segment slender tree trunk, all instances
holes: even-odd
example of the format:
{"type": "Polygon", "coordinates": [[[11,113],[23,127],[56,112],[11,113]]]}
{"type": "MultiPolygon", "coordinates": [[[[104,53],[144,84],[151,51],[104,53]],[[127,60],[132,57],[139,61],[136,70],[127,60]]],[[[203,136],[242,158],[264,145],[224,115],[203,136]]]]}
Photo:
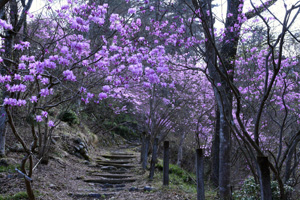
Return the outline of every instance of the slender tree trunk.
{"type": "Polygon", "coordinates": [[[216,106],[216,121],[215,126],[214,139],[212,143],[212,165],[211,178],[212,184],[216,187],[220,186],[219,185],[219,158],[220,140],[220,133],[219,135],[220,129],[220,114],[218,106],[216,106]]]}
{"type": "Polygon", "coordinates": [[[155,168],[155,166],[157,159],[158,142],[158,138],[155,138],[153,145],[153,149],[151,163],[150,169],[149,180],[153,180],[155,168]]]}
{"type": "Polygon", "coordinates": [[[272,200],[271,182],[269,166],[269,162],[267,157],[257,157],[257,159],[260,171],[260,182],[261,196],[261,200],[272,200]]]}
{"type": "Polygon", "coordinates": [[[231,164],[231,155],[230,157],[231,145],[230,128],[228,125],[225,120],[226,120],[223,111],[220,111],[220,141],[219,162],[219,188],[220,196],[222,200],[230,200],[231,198],[230,178],[231,176],[230,170],[231,164]]]}
{"type": "Polygon", "coordinates": [[[163,185],[167,186],[168,184],[169,186],[169,141],[164,141],[164,151],[163,166],[163,185]]]}
{"type": "Polygon", "coordinates": [[[5,109],[6,108],[2,107],[0,109],[0,158],[3,157],[5,157],[6,153],[5,151],[6,137],[6,114],[5,109]]]}
{"type": "Polygon", "coordinates": [[[177,162],[177,164],[180,168],[182,164],[183,154],[183,145],[186,135],[186,131],[183,131],[180,142],[178,149],[177,162]]]}
{"type": "Polygon", "coordinates": [[[142,132],[140,136],[141,136],[141,152],[140,159],[140,163],[144,163],[143,162],[145,151],[146,136],[146,133],[144,132],[142,132]]]}
{"type": "Polygon", "coordinates": [[[196,149],[196,168],[197,186],[197,200],[205,200],[204,180],[204,150],[202,149],[196,149]]]}

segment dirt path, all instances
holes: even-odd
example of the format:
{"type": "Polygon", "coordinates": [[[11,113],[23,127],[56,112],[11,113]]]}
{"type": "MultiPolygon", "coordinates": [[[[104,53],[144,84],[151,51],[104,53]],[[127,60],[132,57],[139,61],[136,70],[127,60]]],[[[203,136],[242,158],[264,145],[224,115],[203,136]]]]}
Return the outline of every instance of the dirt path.
{"type": "MultiPolygon", "coordinates": [[[[91,162],[86,161],[64,151],[60,152],[52,156],[48,165],[39,165],[34,172],[33,177],[33,189],[38,191],[37,199],[44,200],[67,200],[80,199],[87,200],[98,199],[121,200],[151,200],[178,199],[182,200],[189,199],[177,194],[176,192],[153,187],[154,182],[149,182],[147,178],[148,172],[144,172],[141,168],[139,163],[140,155],[138,151],[138,147],[129,145],[123,145],[110,148],[95,148],[90,151],[91,162]]],[[[25,191],[25,187],[23,179],[16,174],[14,169],[4,173],[0,173],[0,194],[15,194],[21,191],[25,191]]],[[[22,156],[20,153],[8,156],[13,157],[19,161],[22,156]]]]}

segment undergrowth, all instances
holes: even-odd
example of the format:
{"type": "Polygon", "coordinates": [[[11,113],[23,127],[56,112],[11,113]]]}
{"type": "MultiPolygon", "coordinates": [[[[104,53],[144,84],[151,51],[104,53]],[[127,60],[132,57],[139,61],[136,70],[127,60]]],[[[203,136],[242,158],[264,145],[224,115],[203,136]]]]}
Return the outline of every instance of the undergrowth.
{"type": "MultiPolygon", "coordinates": [[[[170,182],[168,187],[162,187],[164,191],[165,190],[170,190],[181,193],[185,194],[189,194],[191,200],[196,200],[197,189],[196,176],[194,173],[190,173],[176,165],[173,164],[169,164],[169,178],[170,182]]],[[[159,182],[162,186],[163,173],[162,171],[163,169],[163,161],[161,160],[160,159],[156,165],[156,167],[158,170],[155,176],[155,182],[159,182]]],[[[206,183],[207,187],[205,189],[205,195],[206,199],[211,200],[213,200],[217,198],[217,191],[212,189],[208,185],[210,184],[206,183]]]]}

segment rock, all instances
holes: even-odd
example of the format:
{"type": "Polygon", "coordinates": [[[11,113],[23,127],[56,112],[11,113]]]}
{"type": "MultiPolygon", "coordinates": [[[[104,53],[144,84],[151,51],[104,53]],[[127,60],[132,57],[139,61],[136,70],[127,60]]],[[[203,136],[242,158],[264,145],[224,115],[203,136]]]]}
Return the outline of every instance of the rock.
{"type": "Polygon", "coordinates": [[[74,140],[75,143],[80,144],[82,142],[81,138],[78,138],[74,140]]]}
{"type": "Polygon", "coordinates": [[[90,163],[87,159],[86,161],[85,159],[84,164],[89,165],[90,163]]]}
{"type": "Polygon", "coordinates": [[[49,188],[54,189],[56,189],[56,186],[53,184],[49,184],[49,188]]]}
{"type": "Polygon", "coordinates": [[[24,152],[24,150],[21,144],[17,143],[15,143],[10,149],[10,151],[15,152],[24,152]]]}
{"type": "Polygon", "coordinates": [[[7,176],[3,173],[0,173],[0,179],[5,178],[7,176]]]}
{"type": "Polygon", "coordinates": [[[120,170],[118,171],[123,172],[127,172],[129,170],[123,167],[122,167],[118,169],[120,170]]]}
{"type": "Polygon", "coordinates": [[[112,171],[113,170],[117,170],[117,168],[113,166],[105,166],[101,167],[101,170],[112,171]]]}
{"type": "Polygon", "coordinates": [[[138,188],[136,187],[133,187],[129,188],[129,190],[130,192],[134,191],[138,191],[138,188]]]}
{"type": "Polygon", "coordinates": [[[10,174],[9,173],[6,177],[6,178],[11,179],[15,177],[14,175],[10,174]]]}
{"type": "Polygon", "coordinates": [[[81,177],[76,177],[76,180],[83,180],[84,178],[84,176],[79,176],[81,177]]]}
{"type": "Polygon", "coordinates": [[[143,190],[146,191],[153,191],[151,190],[155,189],[150,186],[145,186],[143,190]]]}
{"type": "Polygon", "coordinates": [[[6,159],[2,158],[1,160],[0,158],[0,166],[8,167],[9,165],[6,159]]]}

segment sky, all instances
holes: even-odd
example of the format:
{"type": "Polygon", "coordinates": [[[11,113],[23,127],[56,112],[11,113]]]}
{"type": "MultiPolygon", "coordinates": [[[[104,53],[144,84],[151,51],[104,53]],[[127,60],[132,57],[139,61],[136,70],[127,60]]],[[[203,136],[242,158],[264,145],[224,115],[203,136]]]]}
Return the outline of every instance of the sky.
{"type": "MultiPolygon", "coordinates": [[[[284,2],[285,3],[286,3],[289,9],[292,4],[299,2],[300,2],[300,0],[278,0],[274,5],[270,7],[270,11],[274,13],[282,22],[285,14],[284,2]]],[[[215,9],[215,13],[218,19],[222,21],[224,21],[226,16],[227,2],[227,0],[215,0],[214,2],[219,5],[215,9]]],[[[35,14],[42,11],[42,10],[45,6],[46,2],[50,1],[48,0],[33,0],[33,3],[31,8],[30,11],[32,14],[35,14]]],[[[250,9],[252,9],[252,7],[250,3],[250,0],[245,0],[244,11],[245,12],[246,12],[250,9]]],[[[280,31],[279,24],[280,23],[273,23],[271,27],[277,30],[275,31],[280,31]]],[[[262,1],[266,2],[266,0],[252,0],[253,4],[256,5],[260,5],[262,1]]],[[[300,23],[294,23],[294,25],[292,28],[300,31],[300,23]]],[[[222,28],[222,23],[217,20],[216,21],[216,27],[222,28]]],[[[60,4],[65,4],[67,0],[55,0],[60,4]]],[[[268,11],[263,14],[267,16],[268,11]]],[[[299,22],[300,20],[300,15],[298,18],[299,22]]]]}

